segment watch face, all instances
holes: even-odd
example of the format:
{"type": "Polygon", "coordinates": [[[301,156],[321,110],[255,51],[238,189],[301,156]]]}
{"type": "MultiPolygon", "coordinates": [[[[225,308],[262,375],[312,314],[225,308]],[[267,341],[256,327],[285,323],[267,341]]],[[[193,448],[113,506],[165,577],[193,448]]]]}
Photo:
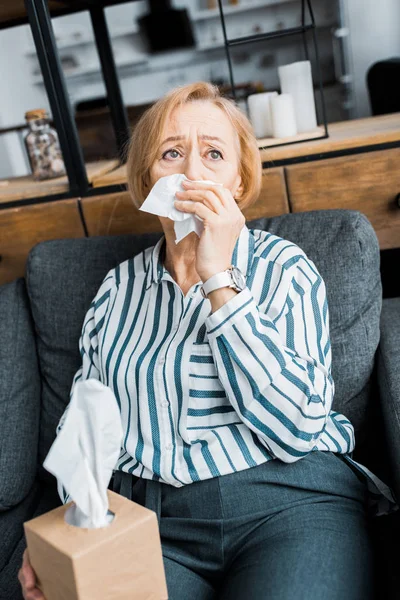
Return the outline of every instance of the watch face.
{"type": "Polygon", "coordinates": [[[246,281],[244,276],[240,269],[233,265],[232,270],[232,276],[235,283],[240,290],[243,290],[246,286],[246,281]]]}

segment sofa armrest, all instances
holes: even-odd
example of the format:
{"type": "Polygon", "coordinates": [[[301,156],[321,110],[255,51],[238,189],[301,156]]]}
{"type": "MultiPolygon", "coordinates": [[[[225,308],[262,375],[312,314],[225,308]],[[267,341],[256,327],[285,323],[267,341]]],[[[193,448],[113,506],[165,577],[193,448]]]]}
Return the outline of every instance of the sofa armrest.
{"type": "Polygon", "coordinates": [[[381,405],[389,458],[391,462],[392,480],[393,489],[398,500],[400,499],[400,298],[384,299],[382,308],[381,321],[381,336],[377,354],[378,381],[381,405]]]}

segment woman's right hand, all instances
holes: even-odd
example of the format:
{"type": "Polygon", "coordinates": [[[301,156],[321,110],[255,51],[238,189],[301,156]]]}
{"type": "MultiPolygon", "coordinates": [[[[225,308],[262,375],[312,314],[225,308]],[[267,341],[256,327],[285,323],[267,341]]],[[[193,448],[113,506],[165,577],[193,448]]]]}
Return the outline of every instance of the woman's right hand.
{"type": "Polygon", "coordinates": [[[34,571],[30,563],[29,558],[28,550],[26,548],[23,555],[23,563],[21,569],[19,570],[18,577],[22,587],[23,596],[25,600],[46,600],[45,597],[39,588],[36,587],[36,576],[34,571]]]}

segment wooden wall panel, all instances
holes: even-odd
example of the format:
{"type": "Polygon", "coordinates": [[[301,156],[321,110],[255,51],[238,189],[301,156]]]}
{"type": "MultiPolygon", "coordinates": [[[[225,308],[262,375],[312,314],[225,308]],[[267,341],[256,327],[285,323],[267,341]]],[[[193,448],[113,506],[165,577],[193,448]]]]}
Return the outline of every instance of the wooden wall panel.
{"type": "Polygon", "coordinates": [[[289,207],[283,168],[272,168],[263,170],[262,181],[262,187],[260,195],[256,202],[250,207],[243,212],[247,220],[251,220],[262,217],[269,217],[281,215],[289,212],[289,207]]]}
{"type": "Polygon", "coordinates": [[[396,197],[400,192],[400,149],[396,148],[382,151],[378,151],[290,166],[286,168],[289,201],[292,212],[298,212],[322,209],[353,209],[364,213],[373,225],[378,237],[381,249],[400,247],[400,210],[396,202],[396,197]]]}
{"type": "Polygon", "coordinates": [[[80,218],[76,199],[67,200],[9,209],[0,210],[0,284],[7,283],[20,276],[24,276],[26,259],[31,248],[36,244],[42,241],[53,239],[85,237],[80,218]]]}
{"type": "MultiPolygon", "coordinates": [[[[123,192],[86,198],[82,199],[83,211],[88,230],[90,236],[123,234],[130,233],[146,233],[162,230],[159,219],[154,215],[140,211],[133,204],[127,192],[123,192]]],[[[248,220],[268,216],[274,216],[289,212],[285,185],[283,168],[275,168],[263,171],[263,186],[259,197],[255,204],[243,212],[248,220]]]]}
{"type": "Polygon", "coordinates": [[[123,191],[116,193],[84,198],[82,202],[83,213],[87,227],[89,236],[97,236],[127,234],[136,234],[153,232],[162,230],[160,222],[157,216],[140,211],[135,207],[127,191],[123,191]]]}

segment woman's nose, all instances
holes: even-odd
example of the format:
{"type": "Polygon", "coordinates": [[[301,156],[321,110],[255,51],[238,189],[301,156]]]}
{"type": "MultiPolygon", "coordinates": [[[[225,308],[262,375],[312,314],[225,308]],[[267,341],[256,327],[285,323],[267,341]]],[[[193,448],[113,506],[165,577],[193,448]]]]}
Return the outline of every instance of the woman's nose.
{"type": "Polygon", "coordinates": [[[193,180],[200,180],[205,178],[204,169],[204,165],[202,164],[201,157],[194,154],[192,154],[187,157],[184,167],[184,173],[188,179],[193,180]]]}

